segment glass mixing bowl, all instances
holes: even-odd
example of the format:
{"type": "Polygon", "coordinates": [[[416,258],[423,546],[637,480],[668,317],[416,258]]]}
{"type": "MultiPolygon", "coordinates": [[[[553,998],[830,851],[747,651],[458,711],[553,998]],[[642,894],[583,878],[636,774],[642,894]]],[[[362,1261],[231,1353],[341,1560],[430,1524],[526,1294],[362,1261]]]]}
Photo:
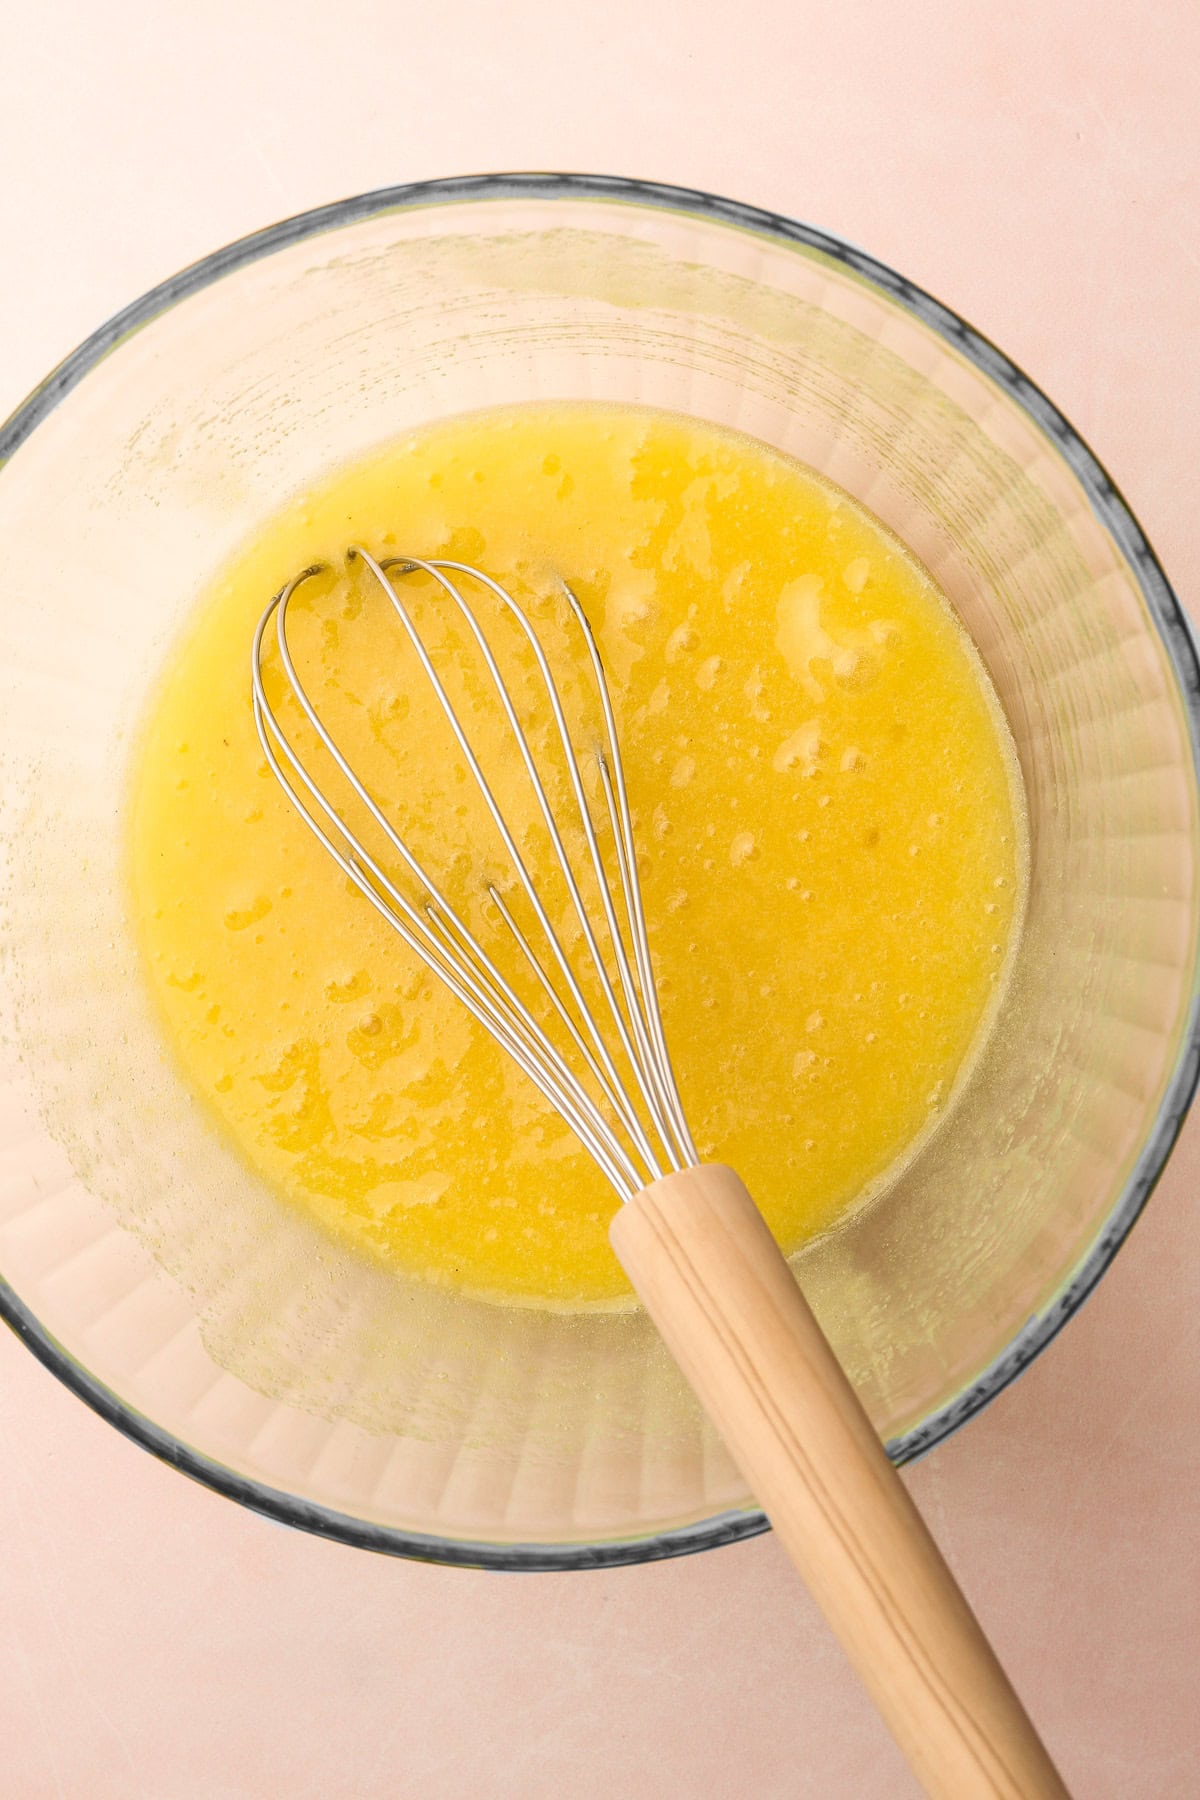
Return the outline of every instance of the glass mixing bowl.
{"type": "Polygon", "coordinates": [[[921,556],[956,605],[990,669],[1018,745],[1031,814],[1032,872],[1027,921],[1007,1004],[960,1105],[886,1195],[798,1260],[806,1292],[897,1461],[924,1451],[987,1402],[1051,1337],[1096,1282],[1141,1208],[1175,1137],[1197,1074],[1197,655],[1186,622],[1141,532],[1102,468],[1058,412],[1000,353],[938,303],[868,256],[812,228],[701,194],[617,180],[536,175],[466,179],[385,191],[304,215],[219,252],[138,301],[68,358],[0,431],[3,957],[0,996],[0,1306],[37,1355],[106,1418],[177,1467],[265,1513],[366,1547],[492,1567],[577,1567],[667,1555],[747,1536],[765,1525],[644,1317],[508,1310],[391,1277],[354,1259],[278,1203],[213,1131],[177,1076],[149,1011],[122,906],[122,799],[131,735],[156,672],[200,588],[264,515],[330,467],[426,419],[497,403],[566,397],[652,404],[742,430],[814,465],[870,507],[921,556]]]}

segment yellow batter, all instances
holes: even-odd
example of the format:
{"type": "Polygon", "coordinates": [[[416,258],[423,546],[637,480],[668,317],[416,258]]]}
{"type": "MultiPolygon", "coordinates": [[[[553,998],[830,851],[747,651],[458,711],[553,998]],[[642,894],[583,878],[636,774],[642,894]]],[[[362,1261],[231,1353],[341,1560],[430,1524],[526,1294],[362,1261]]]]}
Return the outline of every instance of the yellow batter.
{"type": "MultiPolygon", "coordinates": [[[[243,1154],[288,1201],[311,1209],[332,1231],[396,1268],[499,1297],[571,1306],[623,1301],[629,1290],[606,1240],[613,1192],[531,1087],[323,857],[268,775],[249,712],[249,642],[264,601],[295,571],[358,540],[381,556],[399,548],[478,563],[530,601],[557,661],[571,654],[552,596],[554,569],[568,576],[596,627],[614,687],[667,1034],[699,1148],[737,1166],[786,1249],[831,1226],[880,1183],[940,1114],[976,1047],[1000,983],[1023,900],[1024,828],[1015,758],[981,665],[942,597],[900,544],[841,492],[753,442],[661,414],[562,404],[450,420],[390,446],[293,501],[206,595],[147,718],[132,789],[130,881],[148,978],[181,1067],[243,1154]]],[[[464,798],[460,766],[386,611],[352,571],[310,583],[296,603],[296,639],[329,720],[475,924],[511,960],[479,898],[483,877],[502,867],[464,798]]],[[[456,693],[497,753],[476,685],[464,677],[456,693]]],[[[439,612],[414,588],[414,604],[437,642],[439,612]]],[[[452,667],[462,660],[452,635],[440,643],[452,667]]]]}

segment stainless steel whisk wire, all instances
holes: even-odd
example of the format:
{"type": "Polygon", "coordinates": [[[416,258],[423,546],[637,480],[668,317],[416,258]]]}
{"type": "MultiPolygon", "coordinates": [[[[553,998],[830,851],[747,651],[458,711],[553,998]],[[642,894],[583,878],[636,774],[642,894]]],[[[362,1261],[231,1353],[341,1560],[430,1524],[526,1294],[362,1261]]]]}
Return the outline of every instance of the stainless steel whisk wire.
{"type": "Polygon", "coordinates": [[[560,693],[543,646],[525,613],[504,587],[471,564],[399,555],[380,560],[355,544],[346,559],[361,564],[398,617],[503,845],[548,953],[548,968],[493,881],[484,889],[587,1074],[580,1075],[425,868],[330,732],[296,668],[287,633],[288,608],[299,587],[332,567],[318,562],[299,572],[272,597],[257,624],[252,647],[252,708],[257,735],[269,768],[300,817],[352,884],[524,1071],[588,1151],[623,1201],[652,1180],[700,1162],[683,1110],[665,1038],[650,955],[628,796],[611,696],[599,648],[583,607],[565,580],[558,585],[583,642],[603,719],[603,738],[593,748],[613,842],[623,923],[607,872],[560,693]],[[631,1094],[494,793],[401,590],[402,578],[418,571],[432,578],[461,617],[484,665],[533,793],[624,1063],[633,1077],[631,1094]],[[475,583],[512,616],[530,649],[549,705],[601,905],[603,924],[592,919],[520,715],[483,627],[463,591],[463,583],[475,583]],[[264,682],[264,646],[273,620],[279,668],[319,743],[419,887],[417,902],[397,886],[307,766],[268,699],[264,682]]]}

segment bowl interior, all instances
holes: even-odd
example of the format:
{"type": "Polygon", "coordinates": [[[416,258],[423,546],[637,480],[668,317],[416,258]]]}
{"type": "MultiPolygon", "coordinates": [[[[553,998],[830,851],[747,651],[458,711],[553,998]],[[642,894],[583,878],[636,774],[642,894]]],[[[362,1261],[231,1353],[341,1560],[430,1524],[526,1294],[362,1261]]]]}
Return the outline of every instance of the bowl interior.
{"type": "Polygon", "coordinates": [[[1029,910],[1008,1002],[962,1102],[887,1196],[801,1258],[804,1286],[880,1430],[905,1455],[934,1440],[1026,1359],[1093,1280],[1145,1197],[1189,1092],[1197,916],[1194,656],[1159,570],[1100,470],[1039,395],[932,303],[837,243],[691,198],[572,181],[452,186],[431,205],[392,195],[296,223],[181,278],[32,402],[0,478],[5,952],[0,987],[0,1270],[44,1349],[119,1415],[210,1479],[308,1524],[419,1553],[567,1561],[659,1552],[757,1528],[761,1519],[641,1315],[564,1316],[485,1305],[389,1277],[354,1260],[278,1204],[209,1128],[172,1068],[139,983],[121,886],[122,798],[131,739],[149,687],[199,590],[262,517],[329,467],[424,420],[503,402],[580,397],[661,406],[750,433],[839,481],[913,547],[958,607],[993,676],[1017,742],[1031,813],[1029,910]]]}

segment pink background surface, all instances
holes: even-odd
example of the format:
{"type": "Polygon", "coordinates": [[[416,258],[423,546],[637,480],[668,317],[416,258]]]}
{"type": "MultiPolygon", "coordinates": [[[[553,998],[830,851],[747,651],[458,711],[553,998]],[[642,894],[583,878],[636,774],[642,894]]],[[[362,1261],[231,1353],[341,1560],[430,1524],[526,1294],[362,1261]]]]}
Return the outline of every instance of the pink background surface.
{"type": "MultiPolygon", "coordinates": [[[[106,315],[182,264],[278,216],[378,184],[486,168],[592,168],[698,185],[814,220],[872,249],[956,307],[1025,366],[1085,433],[1124,489],[1186,601],[1200,592],[1196,473],[1200,458],[1200,11],[1188,0],[1139,9],[1118,0],[753,1],[729,9],[697,0],[607,0],[589,17],[561,0],[452,0],[421,8],[370,0],[154,7],[46,0],[0,15],[0,411],[106,315]]],[[[771,1538],[666,1565],[601,1574],[502,1578],[394,1563],[279,1529],[186,1482],[101,1425],[5,1334],[0,1339],[0,1785],[11,1800],[491,1799],[770,1800],[900,1800],[913,1783],[771,1538]]],[[[1137,1230],[1087,1309],[1017,1385],[911,1475],[912,1487],[1078,1795],[1091,1800],[1190,1800],[1200,1792],[1200,1114],[1137,1230]]]]}

